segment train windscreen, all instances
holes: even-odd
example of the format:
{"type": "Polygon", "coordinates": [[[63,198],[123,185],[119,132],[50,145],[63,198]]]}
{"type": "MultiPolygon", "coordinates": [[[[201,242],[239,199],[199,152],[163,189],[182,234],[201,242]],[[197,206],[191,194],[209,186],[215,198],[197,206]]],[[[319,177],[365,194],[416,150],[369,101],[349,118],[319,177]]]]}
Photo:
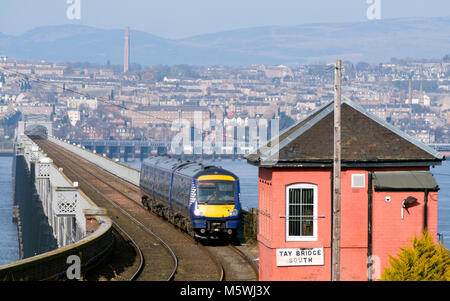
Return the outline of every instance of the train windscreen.
{"type": "Polygon", "coordinates": [[[222,180],[206,180],[198,182],[198,203],[203,204],[234,204],[236,199],[236,182],[232,181],[222,180]]]}

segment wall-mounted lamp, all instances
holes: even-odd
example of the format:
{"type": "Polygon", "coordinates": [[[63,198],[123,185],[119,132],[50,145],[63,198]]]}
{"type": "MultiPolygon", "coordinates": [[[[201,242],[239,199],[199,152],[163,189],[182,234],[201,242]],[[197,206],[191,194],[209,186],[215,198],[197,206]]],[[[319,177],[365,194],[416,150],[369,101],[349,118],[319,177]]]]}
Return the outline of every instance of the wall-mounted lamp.
{"type": "Polygon", "coordinates": [[[404,210],[406,210],[409,214],[408,208],[412,207],[417,204],[417,198],[410,196],[407,197],[407,198],[403,200],[402,204],[401,215],[402,221],[404,218],[404,210]]]}

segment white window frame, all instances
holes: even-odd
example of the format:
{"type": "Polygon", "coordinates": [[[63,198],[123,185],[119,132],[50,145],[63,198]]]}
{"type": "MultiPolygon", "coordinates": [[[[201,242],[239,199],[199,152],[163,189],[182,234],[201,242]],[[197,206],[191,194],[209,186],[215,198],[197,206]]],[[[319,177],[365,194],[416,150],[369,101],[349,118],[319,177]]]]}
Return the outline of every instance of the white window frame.
{"type": "Polygon", "coordinates": [[[351,177],[351,184],[352,188],[365,188],[366,186],[366,175],[364,174],[352,174],[351,177]],[[356,185],[356,178],[359,177],[363,179],[363,184],[362,186],[358,185],[356,185]]]}
{"type": "Polygon", "coordinates": [[[294,184],[286,185],[285,198],[285,213],[286,211],[285,220],[285,237],[287,242],[304,241],[317,241],[318,233],[318,222],[317,224],[318,216],[318,186],[314,184],[304,183],[298,183],[294,184]],[[289,189],[313,189],[313,236],[293,236],[289,235],[289,189]]]}

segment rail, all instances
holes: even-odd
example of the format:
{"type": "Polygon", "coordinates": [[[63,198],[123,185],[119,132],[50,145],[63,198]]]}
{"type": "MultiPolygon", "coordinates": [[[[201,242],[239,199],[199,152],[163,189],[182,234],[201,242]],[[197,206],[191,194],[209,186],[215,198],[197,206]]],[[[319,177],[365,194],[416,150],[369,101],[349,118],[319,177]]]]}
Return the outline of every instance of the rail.
{"type": "MultiPolygon", "coordinates": [[[[111,180],[104,179],[102,175],[80,165],[74,157],[68,156],[61,149],[57,150],[57,147],[65,148],[69,152],[73,149],[83,150],[83,154],[87,152],[76,145],[74,146],[64,142],[63,143],[59,140],[60,143],[56,143],[56,145],[48,145],[44,148],[47,148],[49,152],[64,157],[65,162],[73,162],[80,173],[81,169],[83,175],[88,175],[88,174],[97,180],[103,183],[111,189],[114,190],[117,195],[121,195],[126,198],[129,198],[128,193],[124,193],[124,191],[133,190],[130,186],[123,191],[123,189],[118,189],[117,185],[112,183],[111,180]]],[[[217,252],[212,252],[216,248],[209,248],[197,242],[197,247],[204,253],[209,256],[212,261],[215,264],[218,276],[218,280],[223,281],[225,278],[236,279],[236,271],[229,271],[229,263],[220,256],[222,255],[213,254],[217,252]],[[228,272],[232,273],[226,278],[228,272]],[[228,277],[232,274],[232,278],[228,277]]],[[[109,206],[113,206],[124,214],[136,224],[137,224],[148,233],[149,229],[139,221],[134,218],[131,214],[121,208],[118,208],[118,204],[117,204],[104,195],[89,183],[85,183],[98,194],[103,195],[103,198],[109,202],[109,206]]],[[[238,249],[231,247],[222,247],[225,248],[230,248],[241,257],[246,260],[254,271],[254,275],[258,276],[258,271],[257,266],[251,258],[238,249]]],[[[173,253],[172,255],[175,260],[175,267],[168,280],[173,280],[178,265],[177,258],[173,253]]],[[[190,238],[194,243],[194,240],[190,236],[186,234],[187,238],[190,238]]],[[[166,244],[160,239],[158,239],[162,245],[166,244]]],[[[67,170],[71,170],[71,167],[66,166],[67,170]]],[[[109,161],[112,163],[117,164],[117,162],[109,161]]],[[[247,213],[246,215],[252,216],[252,214],[247,213]]],[[[156,235],[153,232],[148,234],[156,235]]],[[[53,142],[50,138],[48,142],[53,142]]],[[[93,163],[99,167],[102,167],[95,163],[93,163]]],[[[76,173],[74,169],[72,172],[76,173]]],[[[136,200],[130,199],[134,202],[136,200]]],[[[137,203],[141,206],[143,204],[137,203]]]]}
{"type": "Polygon", "coordinates": [[[122,228],[115,222],[113,222],[114,226],[119,232],[123,233],[126,237],[132,244],[136,252],[139,256],[139,265],[135,272],[130,278],[129,280],[132,281],[137,279],[144,268],[145,262],[142,250],[141,249],[132,237],[122,228]]]}
{"type": "MultiPolygon", "coordinates": [[[[128,217],[129,220],[152,237],[159,241],[171,256],[174,263],[171,273],[167,279],[167,281],[172,281],[178,268],[178,258],[170,246],[160,237],[118,204],[112,200],[93,185],[93,184],[86,181],[87,186],[99,195],[113,207],[119,210],[123,214],[128,217]]],[[[77,166],[82,169],[85,174],[88,174],[97,180],[115,191],[119,194],[133,202],[134,201],[108,181],[104,179],[98,174],[96,174],[82,166],[77,166]]],[[[144,268],[144,257],[138,245],[118,224],[114,222],[115,226],[128,237],[138,251],[140,258],[140,266],[131,279],[132,280],[137,279],[139,275],[144,268]]],[[[76,163],[73,158],[67,156],[63,153],[58,151],[55,147],[51,147],[47,144],[47,148],[53,150],[61,156],[68,162],[76,163]]],[[[66,164],[65,168],[69,170],[76,175],[76,171],[66,164]]],[[[55,144],[58,148],[63,146],[55,144]]],[[[67,151],[71,151],[66,149],[67,151]]]]}

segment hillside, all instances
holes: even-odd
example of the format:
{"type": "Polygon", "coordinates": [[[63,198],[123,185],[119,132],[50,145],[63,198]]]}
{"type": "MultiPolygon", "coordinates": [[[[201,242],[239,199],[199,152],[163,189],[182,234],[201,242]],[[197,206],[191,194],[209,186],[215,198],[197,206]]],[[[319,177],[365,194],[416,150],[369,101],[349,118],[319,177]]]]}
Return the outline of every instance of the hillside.
{"type": "MultiPolygon", "coordinates": [[[[286,27],[274,26],[249,28],[196,36],[178,40],[165,39],[145,32],[131,30],[131,62],[147,65],[163,64],[232,65],[245,65],[257,63],[270,64],[284,64],[330,62],[337,58],[356,62],[363,61],[374,63],[389,61],[392,57],[401,58],[422,58],[426,59],[441,58],[450,52],[450,17],[435,18],[389,19],[354,23],[310,24],[286,27]]],[[[114,64],[123,64],[123,29],[108,30],[78,25],[61,25],[36,28],[18,36],[10,36],[0,33],[0,54],[19,59],[103,63],[108,60],[114,64]]]]}

